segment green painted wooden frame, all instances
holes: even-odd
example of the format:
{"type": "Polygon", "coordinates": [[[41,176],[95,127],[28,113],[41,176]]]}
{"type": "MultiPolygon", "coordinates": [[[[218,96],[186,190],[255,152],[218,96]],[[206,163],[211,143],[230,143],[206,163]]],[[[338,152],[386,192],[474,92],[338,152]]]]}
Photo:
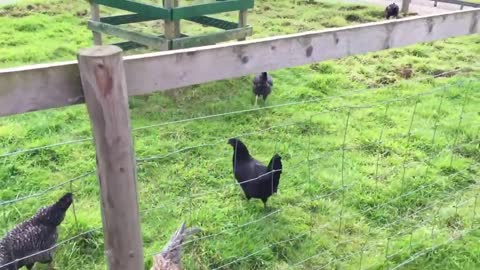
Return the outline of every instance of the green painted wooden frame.
{"type": "Polygon", "coordinates": [[[212,3],[202,4],[189,6],[173,8],[171,10],[171,20],[177,20],[191,18],[200,16],[204,15],[220,13],[224,12],[245,10],[254,7],[254,0],[228,0],[212,3]]]}
{"type": "Polygon", "coordinates": [[[114,36],[147,46],[153,48],[161,50],[168,50],[170,41],[164,38],[149,34],[141,33],[124,29],[117,26],[112,25],[100,22],[89,20],[88,23],[88,28],[93,31],[109,34],[114,36]]]}
{"type": "Polygon", "coordinates": [[[252,27],[248,26],[241,27],[238,23],[232,22],[211,17],[204,15],[233,11],[239,11],[246,10],[254,7],[254,0],[217,0],[217,2],[190,6],[170,8],[168,9],[138,2],[134,0],[93,0],[94,3],[131,12],[133,13],[129,14],[101,17],[99,21],[88,21],[88,28],[96,32],[112,35],[127,40],[127,41],[115,44],[125,49],[132,49],[142,47],[149,47],[162,50],[185,48],[208,45],[235,39],[244,39],[252,34],[252,27]],[[120,27],[117,25],[156,20],[170,20],[177,21],[182,19],[224,30],[225,31],[194,36],[181,35],[181,37],[173,39],[167,39],[163,36],[158,36],[131,31],[120,27]]]}
{"type": "Polygon", "coordinates": [[[171,20],[171,10],[156,6],[142,3],[129,0],[94,0],[95,3],[98,4],[119,9],[125,10],[136,13],[142,18],[146,20],[153,20],[158,19],[171,20]]]}
{"type": "Polygon", "coordinates": [[[200,46],[210,45],[231,40],[239,39],[244,38],[252,34],[252,29],[251,25],[246,27],[240,28],[214,33],[210,33],[202,35],[186,37],[177,38],[172,40],[171,49],[175,49],[188,48],[200,46]]]}

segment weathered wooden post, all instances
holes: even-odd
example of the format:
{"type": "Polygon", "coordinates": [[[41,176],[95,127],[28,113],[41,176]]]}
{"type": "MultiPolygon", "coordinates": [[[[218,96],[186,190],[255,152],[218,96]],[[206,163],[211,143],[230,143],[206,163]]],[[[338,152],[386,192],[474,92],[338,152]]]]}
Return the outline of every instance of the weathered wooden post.
{"type": "Polygon", "coordinates": [[[102,216],[105,239],[105,247],[109,270],[139,270],[144,268],[143,259],[142,241],[140,227],[136,185],[136,168],[130,124],[127,89],[121,48],[114,46],[97,46],[79,51],[78,58],[81,80],[95,141],[97,162],[97,174],[100,185],[102,216]]]}
{"type": "MultiPolygon", "coordinates": [[[[165,20],[165,25],[164,23],[165,29],[165,37],[168,39],[172,39],[180,37],[180,21],[178,20],[173,21],[167,20],[165,20]]],[[[164,0],[164,8],[168,9],[179,6],[179,0],[164,0]]]]}
{"type": "MultiPolygon", "coordinates": [[[[249,10],[240,10],[239,13],[239,18],[238,27],[245,27],[247,24],[247,11],[249,10]]],[[[242,39],[238,39],[238,41],[242,41],[247,39],[245,38],[240,38],[242,39]]]]}
{"type": "Polygon", "coordinates": [[[411,0],[402,0],[402,4],[401,11],[404,15],[408,14],[409,11],[409,7],[411,0]]]}
{"type": "MultiPolygon", "coordinates": [[[[93,0],[89,0],[90,2],[91,20],[99,22],[100,20],[100,12],[98,4],[94,3],[93,0]]],[[[102,45],[102,36],[100,32],[92,31],[93,35],[94,45],[102,45]]]]}

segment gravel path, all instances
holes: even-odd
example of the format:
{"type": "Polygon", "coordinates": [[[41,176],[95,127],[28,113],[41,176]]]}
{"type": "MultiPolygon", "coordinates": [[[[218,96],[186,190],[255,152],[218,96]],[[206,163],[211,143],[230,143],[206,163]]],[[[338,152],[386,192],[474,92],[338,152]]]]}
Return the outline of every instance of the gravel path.
{"type": "MultiPolygon", "coordinates": [[[[438,3],[437,7],[433,7],[433,1],[429,0],[412,0],[409,8],[409,12],[413,13],[417,13],[419,15],[428,15],[447,12],[456,11],[460,9],[460,6],[446,3],[438,3]]],[[[394,2],[398,4],[401,8],[402,0],[343,0],[347,2],[358,3],[366,3],[380,5],[385,7],[391,3],[394,2]]],[[[464,10],[472,8],[469,7],[464,7],[464,10]]]]}

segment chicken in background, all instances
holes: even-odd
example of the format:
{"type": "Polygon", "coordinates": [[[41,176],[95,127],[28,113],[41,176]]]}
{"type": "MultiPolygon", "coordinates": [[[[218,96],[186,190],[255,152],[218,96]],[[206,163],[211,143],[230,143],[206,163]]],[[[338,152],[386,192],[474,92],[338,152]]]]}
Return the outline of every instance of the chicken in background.
{"type": "Polygon", "coordinates": [[[50,206],[42,208],[31,218],[19,224],[5,235],[0,241],[0,270],[13,270],[20,269],[25,266],[29,270],[33,269],[34,263],[40,263],[49,264],[49,269],[54,269],[53,262],[54,245],[56,244],[58,237],[57,227],[61,224],[65,217],[67,211],[73,201],[73,194],[67,193],[55,203],[50,206]]]}
{"type": "Polygon", "coordinates": [[[172,237],[168,244],[164,247],[163,251],[159,254],[154,256],[154,264],[151,270],[182,270],[181,259],[181,249],[182,245],[186,238],[200,231],[200,228],[192,228],[186,229],[184,221],[181,226],[172,237]]]}
{"type": "Polygon", "coordinates": [[[257,106],[258,98],[261,95],[264,101],[264,103],[271,92],[273,87],[273,80],[271,76],[266,73],[268,72],[262,72],[262,73],[254,77],[253,82],[253,92],[255,96],[255,106],[257,106]]]}
{"type": "Polygon", "coordinates": [[[277,192],[282,171],[282,165],[281,158],[278,154],[274,154],[267,167],[251,156],[245,144],[238,139],[232,138],[227,142],[232,146],[234,151],[233,156],[233,170],[236,180],[240,185],[244,192],[247,200],[254,198],[261,199],[266,209],[267,207],[266,203],[269,197],[273,194],[277,192]]]}
{"type": "Polygon", "coordinates": [[[399,6],[395,3],[391,3],[393,4],[388,5],[385,10],[385,15],[387,20],[391,18],[389,17],[394,17],[398,19],[399,17],[399,6]]]}

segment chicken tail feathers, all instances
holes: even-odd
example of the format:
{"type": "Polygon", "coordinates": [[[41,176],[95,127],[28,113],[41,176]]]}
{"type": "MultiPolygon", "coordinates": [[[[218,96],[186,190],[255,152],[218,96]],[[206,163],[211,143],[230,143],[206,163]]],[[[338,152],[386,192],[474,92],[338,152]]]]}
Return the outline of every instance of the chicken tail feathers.
{"type": "Polygon", "coordinates": [[[174,269],[181,269],[181,247],[186,238],[202,230],[198,228],[186,228],[184,221],[179,229],[175,233],[171,238],[168,244],[164,248],[162,252],[154,257],[154,265],[153,270],[174,269]],[[166,267],[170,265],[172,267],[166,267]]]}
{"type": "Polygon", "coordinates": [[[272,177],[273,182],[272,189],[273,187],[273,192],[276,193],[278,189],[280,178],[280,176],[282,172],[283,167],[281,159],[281,155],[275,154],[270,161],[267,167],[267,171],[269,172],[273,172],[271,177],[272,177]]]}

